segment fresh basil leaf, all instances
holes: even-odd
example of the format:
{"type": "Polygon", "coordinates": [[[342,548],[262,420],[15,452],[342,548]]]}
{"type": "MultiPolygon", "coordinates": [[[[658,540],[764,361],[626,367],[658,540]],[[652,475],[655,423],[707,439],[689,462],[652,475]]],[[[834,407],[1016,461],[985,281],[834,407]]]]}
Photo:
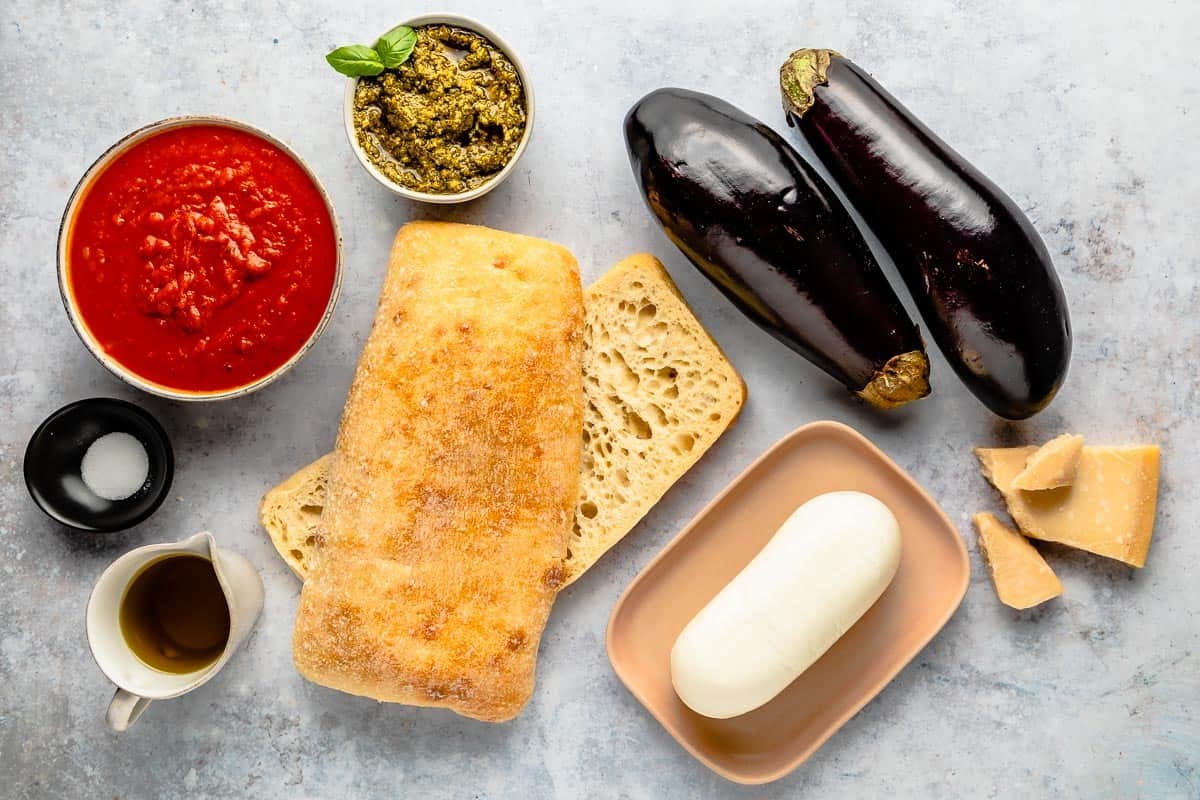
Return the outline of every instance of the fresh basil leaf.
{"type": "Polygon", "coordinates": [[[391,30],[380,37],[375,46],[381,60],[386,68],[396,68],[405,62],[409,57],[417,41],[416,32],[410,27],[402,25],[391,30]]]}
{"type": "Polygon", "coordinates": [[[374,49],[361,45],[351,45],[338,48],[326,55],[327,62],[339,73],[352,77],[372,76],[380,74],[384,70],[385,65],[379,54],[374,49]]]}

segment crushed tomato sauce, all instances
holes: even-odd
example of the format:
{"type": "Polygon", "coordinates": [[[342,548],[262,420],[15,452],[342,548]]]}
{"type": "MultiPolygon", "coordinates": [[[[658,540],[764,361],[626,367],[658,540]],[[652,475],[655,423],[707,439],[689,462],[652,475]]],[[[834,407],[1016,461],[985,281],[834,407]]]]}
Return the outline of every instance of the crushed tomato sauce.
{"type": "Polygon", "coordinates": [[[321,191],[287,152],[251,133],[216,124],[172,129],[143,140],[118,157],[89,185],[70,225],[67,272],[70,289],[83,322],[105,352],[142,378],[180,391],[215,392],[247,385],[271,373],[299,351],[319,324],[333,290],[337,257],[336,233],[321,191]]]}

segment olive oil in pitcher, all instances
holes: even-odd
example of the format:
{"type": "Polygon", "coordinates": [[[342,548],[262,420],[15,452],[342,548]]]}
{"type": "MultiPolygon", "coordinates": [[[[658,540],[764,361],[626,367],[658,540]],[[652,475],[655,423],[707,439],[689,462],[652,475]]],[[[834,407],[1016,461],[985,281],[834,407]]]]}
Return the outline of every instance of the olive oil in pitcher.
{"type": "Polygon", "coordinates": [[[126,590],[120,608],[120,627],[127,645],[142,662],[154,669],[173,674],[183,674],[202,670],[217,660],[225,649],[230,631],[230,616],[226,598],[211,561],[198,555],[183,554],[164,557],[147,565],[135,576],[126,590]]]}

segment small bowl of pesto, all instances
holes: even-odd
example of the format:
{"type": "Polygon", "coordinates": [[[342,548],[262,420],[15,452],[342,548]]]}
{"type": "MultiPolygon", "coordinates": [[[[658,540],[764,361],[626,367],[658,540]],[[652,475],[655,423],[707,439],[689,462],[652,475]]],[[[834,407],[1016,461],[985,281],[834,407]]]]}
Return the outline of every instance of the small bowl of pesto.
{"type": "Polygon", "coordinates": [[[385,187],[407,199],[438,204],[460,203],[476,199],[498,186],[511,172],[528,144],[534,117],[533,95],[523,66],[510,49],[497,35],[473,19],[447,14],[418,16],[382,35],[373,47],[358,45],[338,48],[325,57],[337,71],[349,76],[344,97],[344,122],[352,149],[362,166],[385,187]]]}

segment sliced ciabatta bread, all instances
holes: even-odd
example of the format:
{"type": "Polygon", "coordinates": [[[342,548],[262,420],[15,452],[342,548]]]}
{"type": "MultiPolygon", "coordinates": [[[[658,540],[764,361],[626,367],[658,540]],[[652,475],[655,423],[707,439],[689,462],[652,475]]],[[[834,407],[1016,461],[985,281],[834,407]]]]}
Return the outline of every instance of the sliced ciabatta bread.
{"type": "Polygon", "coordinates": [[[301,581],[306,578],[311,554],[317,545],[317,530],[326,500],[329,464],[332,454],[326,454],[303,468],[267,493],[263,499],[259,511],[260,522],[269,534],[278,553],[301,581]]]}
{"type": "MultiPolygon", "coordinates": [[[[738,373],[690,310],[661,263],[652,256],[641,254],[624,259],[584,292],[584,443],[579,498],[567,556],[565,585],[573,582],[636,525],[678,479],[690,469],[737,417],[745,400],[745,387],[738,373]]],[[[323,456],[265,494],[259,516],[281,556],[301,579],[305,578],[312,550],[317,546],[317,527],[325,500],[329,456],[323,456]]]]}
{"type": "Polygon", "coordinates": [[[623,538],[701,457],[737,417],[745,400],[745,387],[737,372],[692,312],[659,260],[641,253],[623,260],[586,290],[583,369],[585,394],[583,469],[574,529],[569,544],[569,583],[623,538]]]}

